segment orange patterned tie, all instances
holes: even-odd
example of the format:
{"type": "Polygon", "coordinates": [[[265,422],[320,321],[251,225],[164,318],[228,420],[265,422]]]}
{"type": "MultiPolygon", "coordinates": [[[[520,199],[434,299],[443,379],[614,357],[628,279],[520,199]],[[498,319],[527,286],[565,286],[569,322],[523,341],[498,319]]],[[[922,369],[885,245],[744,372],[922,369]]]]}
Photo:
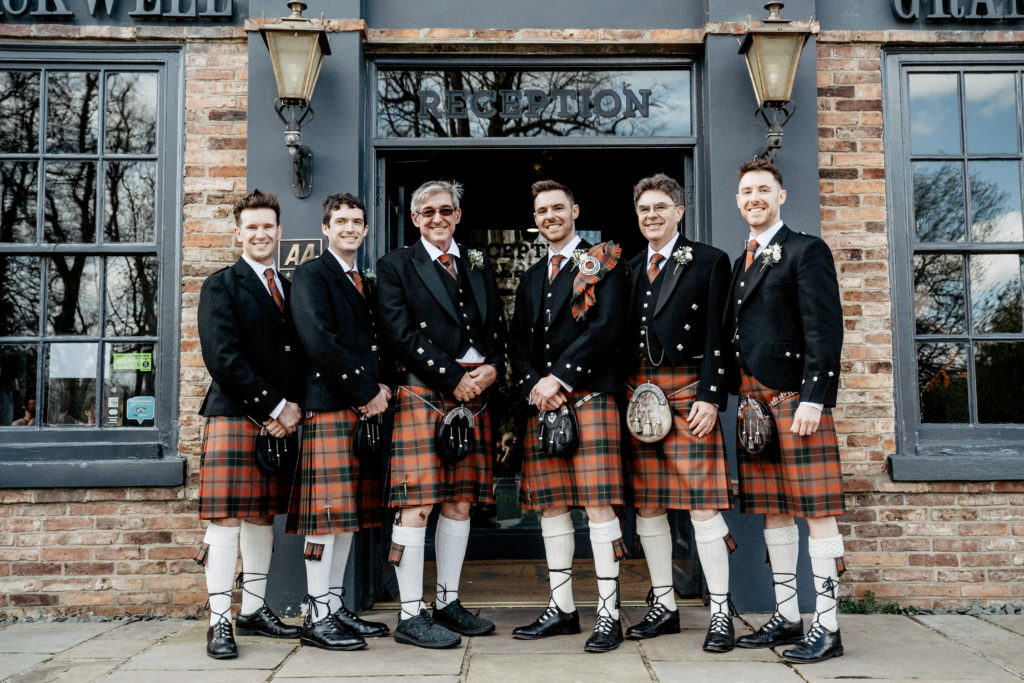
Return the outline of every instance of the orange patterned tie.
{"type": "Polygon", "coordinates": [[[458,279],[458,275],[454,265],[454,257],[450,254],[447,253],[439,255],[438,260],[441,264],[452,277],[457,280],[458,279]]]}
{"type": "Polygon", "coordinates": [[[355,287],[360,294],[365,297],[365,293],[362,276],[355,270],[351,270],[347,272],[347,273],[350,278],[355,286],[355,287]]]}
{"type": "Polygon", "coordinates": [[[267,281],[269,291],[275,303],[281,312],[283,314],[285,309],[283,296],[276,285],[273,268],[267,268],[264,273],[267,281]]]}
{"type": "Polygon", "coordinates": [[[552,282],[559,272],[561,267],[561,265],[565,258],[565,256],[558,254],[560,255],[554,255],[551,260],[551,273],[549,279],[549,283],[552,282]]]}
{"type": "Polygon", "coordinates": [[[652,256],[647,273],[650,282],[653,283],[660,271],[661,267],[661,263],[665,258],[661,253],[657,253],[652,256]]]}
{"type": "Polygon", "coordinates": [[[750,240],[746,247],[745,270],[750,268],[749,267],[753,264],[754,256],[759,246],[758,242],[755,240],[750,240]]]}

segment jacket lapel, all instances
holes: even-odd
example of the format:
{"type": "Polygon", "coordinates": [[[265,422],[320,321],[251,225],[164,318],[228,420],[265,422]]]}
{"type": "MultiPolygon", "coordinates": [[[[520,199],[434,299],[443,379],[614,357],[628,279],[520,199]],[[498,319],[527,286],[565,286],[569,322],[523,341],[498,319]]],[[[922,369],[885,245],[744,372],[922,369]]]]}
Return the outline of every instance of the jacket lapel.
{"type": "Polygon", "coordinates": [[[453,303],[444,287],[437,269],[424,248],[421,241],[417,240],[413,246],[413,255],[412,262],[417,273],[429,292],[441,306],[454,320],[458,321],[458,317],[453,303]]]}
{"type": "MultiPolygon", "coordinates": [[[[549,307],[552,311],[553,317],[563,312],[570,312],[570,304],[574,281],[579,271],[570,259],[564,262],[555,280],[548,285],[548,293],[551,294],[549,307]]],[[[582,239],[575,249],[589,250],[593,246],[582,239]]],[[[544,277],[548,276],[546,266],[544,272],[544,277]]],[[[547,262],[547,255],[545,255],[545,265],[547,262]]]]}
{"type": "MultiPolygon", "coordinates": [[[[325,251],[321,257],[324,264],[334,277],[340,290],[348,300],[352,308],[356,311],[365,327],[369,322],[366,300],[359,293],[351,279],[345,272],[335,256],[325,251]]],[[[368,286],[365,282],[364,289],[368,286]]]]}
{"type": "MultiPolygon", "coordinates": [[[[676,286],[685,274],[688,268],[686,264],[677,264],[671,256],[666,260],[662,270],[662,276],[664,279],[661,285],[658,299],[654,311],[654,317],[658,314],[667,302],[676,286]]],[[[685,236],[681,235],[676,242],[676,248],[687,246],[689,243],[685,236]]]]}
{"type": "MultiPolygon", "coordinates": [[[[260,280],[253,269],[247,262],[240,258],[232,267],[241,284],[260,305],[271,315],[276,319],[281,317],[281,312],[266,288],[260,280]]],[[[288,290],[284,290],[286,298],[288,290]]]]}
{"type": "Polygon", "coordinates": [[[645,271],[644,267],[646,260],[646,248],[642,253],[633,258],[629,263],[630,271],[630,301],[634,300],[641,275],[645,271]]]}
{"type": "MultiPolygon", "coordinates": [[[[748,300],[753,291],[762,281],[767,274],[767,271],[776,266],[765,266],[763,261],[764,257],[764,250],[762,254],[753,262],[748,270],[741,273],[740,278],[746,284],[743,288],[744,295],[740,298],[745,302],[748,300]]],[[[778,244],[781,246],[787,239],[790,232],[787,226],[783,225],[772,239],[767,246],[778,244]]]]}
{"type": "MultiPolygon", "coordinates": [[[[480,268],[475,268],[470,265],[468,257],[461,258],[460,266],[466,269],[466,275],[478,309],[481,321],[486,320],[487,315],[485,283],[480,268]]],[[[467,255],[467,250],[464,245],[459,244],[460,254],[467,255]]]]}

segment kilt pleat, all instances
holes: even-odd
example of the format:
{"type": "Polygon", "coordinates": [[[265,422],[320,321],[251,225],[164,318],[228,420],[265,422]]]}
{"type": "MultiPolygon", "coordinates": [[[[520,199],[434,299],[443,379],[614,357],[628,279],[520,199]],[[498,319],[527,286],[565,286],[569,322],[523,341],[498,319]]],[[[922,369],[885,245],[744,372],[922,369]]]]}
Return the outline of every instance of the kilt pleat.
{"type": "Polygon", "coordinates": [[[255,466],[253,452],[259,428],[245,417],[212,416],[208,418],[204,430],[199,489],[200,519],[233,518],[264,516],[287,513],[292,477],[292,463],[287,464],[278,475],[270,476],[261,473],[255,466]]]}
{"type": "MultiPolygon", "coordinates": [[[[747,455],[740,450],[738,456],[741,512],[796,515],[806,517],[838,516],[845,511],[838,441],[831,409],[827,407],[823,409],[818,429],[814,434],[805,437],[790,433],[799,401],[799,394],[786,399],[770,408],[777,427],[781,457],[779,461],[747,455]]],[[[769,401],[782,392],[769,388],[742,372],[740,394],[769,401]]]]}
{"type": "Polygon", "coordinates": [[[653,365],[644,358],[627,382],[632,388],[649,381],[656,385],[667,395],[673,415],[673,427],[663,441],[655,443],[642,442],[629,435],[633,453],[627,462],[627,480],[632,487],[636,508],[701,509],[721,510],[731,508],[728,464],[720,420],[709,435],[699,439],[691,433],[686,420],[697,393],[697,385],[681,390],[699,379],[699,365],[695,363],[677,367],[653,365]]]}
{"type": "Polygon", "coordinates": [[[354,412],[348,409],[336,411],[319,411],[307,416],[304,422],[301,453],[292,486],[287,527],[288,533],[307,534],[325,534],[350,532],[381,525],[383,518],[381,481],[376,463],[362,463],[353,455],[352,434],[357,418],[354,412]]]}
{"type": "Polygon", "coordinates": [[[475,414],[475,448],[467,458],[453,465],[444,464],[436,453],[435,434],[441,415],[424,401],[445,412],[459,404],[455,399],[423,387],[402,385],[397,390],[397,407],[391,449],[391,458],[387,499],[389,507],[406,507],[439,503],[445,501],[489,502],[493,501],[492,488],[492,466],[490,452],[491,433],[490,420],[487,410],[481,411],[483,401],[480,396],[464,405],[475,414]]]}
{"type": "MultiPolygon", "coordinates": [[[[531,415],[527,422],[525,438],[526,444],[521,491],[521,501],[529,510],[563,506],[621,505],[624,501],[624,480],[621,443],[621,429],[619,411],[613,396],[607,393],[599,393],[575,410],[580,434],[580,446],[571,457],[549,457],[540,450],[538,438],[538,414],[531,415]]],[[[574,404],[589,393],[581,391],[569,393],[568,400],[574,404]]]]}

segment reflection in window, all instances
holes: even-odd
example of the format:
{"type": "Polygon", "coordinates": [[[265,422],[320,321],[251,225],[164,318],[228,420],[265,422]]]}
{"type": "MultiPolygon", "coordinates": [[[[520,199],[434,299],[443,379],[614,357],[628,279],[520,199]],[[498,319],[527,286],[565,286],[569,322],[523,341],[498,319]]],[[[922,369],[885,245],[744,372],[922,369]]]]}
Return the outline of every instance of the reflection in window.
{"type": "Polygon", "coordinates": [[[966,329],[964,302],[965,298],[962,256],[942,254],[916,254],[913,261],[915,294],[914,296],[917,334],[944,334],[963,333],[966,329]]]}
{"type": "Polygon", "coordinates": [[[106,164],[104,239],[110,242],[154,242],[156,166],[156,161],[111,161],[106,164]]]}
{"type": "Polygon", "coordinates": [[[77,254],[53,256],[49,264],[47,323],[47,335],[87,335],[94,336],[99,334],[100,300],[101,284],[100,257],[77,254]]]}
{"type": "Polygon", "coordinates": [[[965,423],[970,421],[968,394],[966,348],[965,344],[949,343],[932,343],[930,344],[918,344],[917,354],[921,420],[926,423],[965,423]]]}
{"type": "Polygon", "coordinates": [[[5,161],[0,163],[0,217],[0,242],[14,242],[23,243],[34,242],[36,238],[36,223],[38,183],[37,168],[39,164],[35,161],[5,161]]]}
{"type": "Polygon", "coordinates": [[[971,229],[971,240],[981,242],[1012,242],[1024,240],[1024,227],[1022,223],[1019,161],[969,161],[971,209],[972,218],[971,229]]]}
{"type": "Polygon", "coordinates": [[[0,336],[10,337],[21,336],[36,336],[39,332],[41,277],[40,260],[34,256],[0,255],[0,283],[5,283],[0,288],[0,336]]]}
{"type": "Polygon", "coordinates": [[[48,354],[45,381],[45,422],[47,426],[97,426],[96,407],[97,345],[93,343],[54,343],[47,346],[48,354]]]}
{"type": "Polygon", "coordinates": [[[978,420],[982,423],[1021,423],[1024,406],[1024,342],[1008,343],[983,342],[975,344],[975,365],[978,384],[987,390],[978,392],[978,420]]]}
{"type": "Polygon", "coordinates": [[[64,162],[50,161],[46,163],[45,182],[45,192],[46,206],[44,212],[46,241],[52,243],[91,243],[95,242],[96,216],[96,162],[64,162]]]}
{"type": "Polygon", "coordinates": [[[964,77],[968,150],[970,154],[1001,153],[1016,150],[1015,145],[1018,135],[1015,77],[1013,73],[967,73],[964,77]]]}
{"type": "Polygon", "coordinates": [[[965,239],[965,211],[962,163],[956,162],[914,162],[912,166],[913,178],[913,202],[914,218],[918,239],[923,242],[951,241],[960,242],[965,239]]]}
{"type": "Polygon", "coordinates": [[[944,153],[959,153],[961,149],[958,78],[956,74],[917,73],[909,75],[909,96],[911,147],[911,152],[916,155],[944,153]]]}
{"type": "Polygon", "coordinates": [[[36,346],[8,344],[0,346],[0,426],[34,426],[38,418],[36,401],[37,354],[36,346]]]}
{"type": "Polygon", "coordinates": [[[154,420],[156,399],[155,386],[154,344],[111,344],[105,344],[105,381],[103,397],[102,425],[108,427],[153,426],[154,420]]]}
{"type": "Polygon", "coordinates": [[[107,78],[106,110],[107,114],[105,131],[107,151],[115,153],[132,153],[151,154],[155,152],[157,119],[157,76],[153,73],[119,72],[109,74],[107,78]]]}
{"type": "Polygon", "coordinates": [[[107,275],[106,286],[108,306],[106,314],[106,334],[117,336],[147,336],[156,334],[157,318],[158,264],[155,256],[112,256],[107,258],[107,275]]]}
{"type": "Polygon", "coordinates": [[[974,333],[1022,333],[1022,313],[1021,258],[1015,254],[977,254],[970,257],[971,290],[971,307],[974,333]]]}
{"type": "Polygon", "coordinates": [[[47,100],[47,141],[46,152],[51,153],[93,153],[97,151],[99,96],[99,72],[51,71],[48,75],[47,100]]]}
{"type": "Polygon", "coordinates": [[[40,71],[0,70],[0,153],[35,153],[38,147],[38,134],[40,87],[40,71]]]}

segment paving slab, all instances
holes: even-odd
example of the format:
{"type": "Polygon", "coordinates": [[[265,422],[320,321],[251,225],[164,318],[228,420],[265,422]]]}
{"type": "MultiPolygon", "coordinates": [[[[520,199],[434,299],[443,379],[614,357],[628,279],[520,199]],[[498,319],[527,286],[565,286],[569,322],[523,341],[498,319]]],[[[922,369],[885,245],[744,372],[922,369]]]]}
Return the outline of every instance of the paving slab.
{"type": "MultiPolygon", "coordinates": [[[[480,617],[493,621],[496,625],[494,634],[472,638],[472,654],[508,654],[519,653],[525,655],[561,653],[583,653],[585,643],[592,633],[596,618],[594,614],[581,614],[581,634],[575,635],[555,636],[537,640],[520,640],[513,637],[512,632],[515,627],[529,623],[542,613],[543,609],[529,610],[518,608],[485,608],[480,611],[480,617]]],[[[617,651],[637,653],[636,641],[626,640],[617,651]]]]}
{"type": "Polygon", "coordinates": [[[356,675],[352,676],[338,675],[326,677],[303,677],[299,678],[283,677],[279,673],[271,680],[289,683],[301,680],[301,683],[432,683],[460,683],[459,676],[417,676],[413,675],[403,676],[372,676],[356,675]]]}
{"type": "MultiPolygon", "coordinates": [[[[914,677],[907,678],[897,677],[890,678],[873,678],[870,680],[879,681],[883,681],[886,683],[987,683],[988,679],[980,678],[957,678],[953,679],[945,678],[930,678],[926,679],[914,677]]],[[[864,679],[860,678],[821,678],[807,675],[805,671],[804,676],[807,683],[864,683],[864,679]]]]}
{"type": "Polygon", "coordinates": [[[60,653],[56,656],[55,660],[111,660],[124,661],[150,647],[154,645],[154,640],[148,639],[127,640],[111,639],[106,639],[102,637],[98,637],[79,644],[60,653]]]}
{"type": "MultiPolygon", "coordinates": [[[[137,621],[121,623],[116,628],[102,634],[98,639],[128,640],[158,640],[207,622],[195,620],[167,620],[137,621]]],[[[205,638],[205,627],[203,633],[205,638]]]]}
{"type": "MultiPolygon", "coordinates": [[[[202,646],[190,643],[159,644],[131,659],[122,667],[121,671],[135,671],[142,670],[151,671],[178,672],[176,678],[180,681],[183,676],[180,672],[205,670],[226,671],[237,669],[270,670],[279,666],[298,646],[297,641],[271,641],[262,637],[257,644],[250,638],[246,644],[239,638],[239,655],[236,659],[212,660],[205,655],[205,641],[202,646]]],[[[152,683],[146,673],[146,683],[152,683]]],[[[139,677],[136,672],[136,683],[139,677]]]]}
{"type": "MultiPolygon", "coordinates": [[[[184,677],[181,671],[145,671],[145,683],[182,683],[183,679],[190,683],[262,683],[271,680],[271,672],[266,670],[209,670],[201,671],[190,671],[184,677]]],[[[140,683],[140,673],[136,670],[128,671],[121,669],[98,679],[95,683],[140,683]]]]}
{"type": "Polygon", "coordinates": [[[993,623],[976,617],[965,617],[954,615],[929,615],[917,617],[920,622],[938,631],[947,637],[1000,666],[1019,675],[1024,674],[1024,636],[993,623]]]}
{"type": "Polygon", "coordinates": [[[539,654],[529,657],[513,654],[473,654],[466,679],[466,683],[490,683],[503,680],[530,681],[542,681],[546,683],[557,683],[605,681],[614,681],[618,683],[650,683],[651,676],[641,659],[634,654],[616,651],[609,653],[583,653],[539,654]]]}
{"type": "Polygon", "coordinates": [[[79,623],[57,622],[25,622],[12,624],[0,631],[0,653],[58,653],[115,628],[117,622],[97,622],[79,623]]]}
{"type": "Polygon", "coordinates": [[[51,655],[46,653],[16,653],[12,654],[3,654],[0,658],[0,680],[6,681],[8,677],[16,675],[30,669],[37,664],[50,658],[51,655]]]}
{"type": "MultiPolygon", "coordinates": [[[[754,649],[734,648],[731,652],[719,653],[706,652],[702,648],[706,632],[706,626],[698,630],[688,629],[679,634],[669,634],[650,639],[639,641],[643,652],[649,661],[687,662],[687,666],[692,662],[768,662],[777,663],[780,659],[771,649],[754,649]]],[[[738,619],[734,619],[734,629],[739,633],[746,632],[743,625],[738,619]]]]}
{"type": "Polygon", "coordinates": [[[1024,636],[1024,615],[984,615],[979,618],[1018,634],[1024,636]]]}
{"type": "MultiPolygon", "coordinates": [[[[710,612],[708,608],[703,606],[688,606],[679,606],[680,625],[682,630],[699,630],[706,633],[710,620],[710,612]]],[[[628,607],[621,610],[623,618],[623,628],[638,623],[646,614],[649,609],[645,606],[640,607],[628,607]]],[[[755,620],[762,615],[754,615],[755,620]]],[[[737,627],[743,626],[737,622],[737,627]]]]}
{"type": "Polygon", "coordinates": [[[119,659],[101,660],[94,659],[86,660],[62,660],[52,659],[32,667],[21,674],[6,680],[10,683],[81,683],[94,680],[118,667],[124,661],[119,659]]]}
{"type": "MultiPolygon", "coordinates": [[[[984,679],[990,681],[1019,680],[1017,677],[945,636],[906,616],[892,615],[840,615],[840,622],[846,656],[817,663],[791,666],[805,678],[835,679],[840,678],[916,679],[930,681],[942,679],[959,681],[984,679]]],[[[958,625],[969,627],[962,616],[952,616],[958,625]]]]}
{"type": "Polygon", "coordinates": [[[662,661],[652,662],[651,667],[661,683],[735,683],[739,681],[756,681],[760,683],[798,683],[803,680],[789,667],[777,660],[773,663],[759,662],[732,662],[728,661],[710,662],[688,662],[681,664],[676,662],[662,661]]]}
{"type": "Polygon", "coordinates": [[[281,679],[318,676],[328,672],[332,676],[405,676],[409,675],[436,676],[458,676],[461,671],[466,650],[467,638],[463,638],[463,644],[456,648],[432,650],[400,644],[389,638],[368,639],[368,646],[365,650],[335,652],[312,647],[299,647],[276,674],[281,679]]]}

